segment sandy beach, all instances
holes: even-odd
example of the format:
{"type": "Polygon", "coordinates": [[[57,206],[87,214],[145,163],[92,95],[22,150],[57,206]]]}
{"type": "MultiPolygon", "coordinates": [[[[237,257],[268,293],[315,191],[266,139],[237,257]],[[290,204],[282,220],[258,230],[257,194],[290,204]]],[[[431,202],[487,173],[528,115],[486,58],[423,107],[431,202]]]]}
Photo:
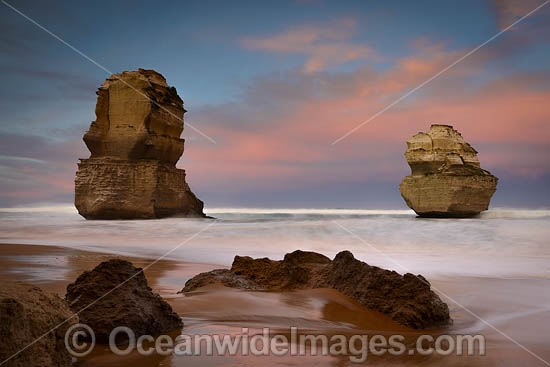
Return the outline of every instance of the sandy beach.
{"type": "MultiPolygon", "coordinates": [[[[531,352],[544,359],[550,358],[550,344],[544,324],[549,315],[548,304],[550,279],[506,279],[458,277],[431,283],[435,288],[460,303],[472,297],[476,298],[475,306],[468,304],[468,311],[442,296],[449,305],[454,324],[448,328],[418,332],[404,327],[375,311],[371,311],[333,290],[321,289],[287,292],[246,292],[219,286],[207,287],[186,295],[177,294],[189,278],[201,272],[224,267],[219,265],[181,262],[172,260],[161,260],[146,269],[145,273],[153,290],[161,294],[179,315],[183,316],[185,334],[203,334],[214,333],[237,334],[243,326],[259,333],[263,327],[271,327],[270,332],[287,333],[291,326],[297,326],[301,332],[327,335],[380,334],[385,335],[400,334],[405,336],[407,343],[413,343],[418,335],[426,333],[433,335],[479,333],[486,337],[487,351],[485,356],[409,356],[369,356],[368,362],[377,365],[408,365],[412,364],[458,366],[536,366],[545,364],[508,338],[513,339],[531,352]],[[524,305],[540,304],[540,309],[532,309],[524,305]]],[[[64,296],[66,286],[81,273],[114,256],[109,254],[52,246],[3,244],[0,247],[0,280],[25,281],[64,296]]],[[[137,366],[163,366],[254,365],[259,362],[269,365],[314,365],[339,366],[352,364],[347,357],[315,356],[157,356],[141,356],[136,353],[124,357],[113,355],[105,346],[97,345],[92,353],[78,361],[78,366],[122,366],[130,364],[137,366]]],[[[133,262],[138,267],[148,266],[154,259],[117,256],[133,262]]]]}

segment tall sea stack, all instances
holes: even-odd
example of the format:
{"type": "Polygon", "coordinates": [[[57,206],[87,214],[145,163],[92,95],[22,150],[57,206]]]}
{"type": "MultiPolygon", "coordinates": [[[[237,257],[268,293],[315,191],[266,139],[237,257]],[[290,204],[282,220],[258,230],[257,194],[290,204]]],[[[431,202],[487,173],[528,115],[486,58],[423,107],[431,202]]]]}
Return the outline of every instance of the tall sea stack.
{"type": "Polygon", "coordinates": [[[477,151],[464,140],[459,132],[448,125],[433,124],[428,133],[419,132],[407,141],[408,150],[404,153],[411,170],[411,175],[404,178],[400,186],[400,191],[408,206],[420,216],[425,217],[469,217],[488,209],[490,200],[495,191],[498,179],[489,172],[481,168],[477,155],[477,151]]]}
{"type": "Polygon", "coordinates": [[[174,167],[184,151],[184,140],[180,138],[183,128],[183,116],[185,112],[182,99],[178,95],[175,88],[169,86],[162,75],[152,70],[139,69],[138,71],[128,71],[110,76],[97,91],[98,98],[95,110],[96,117],[83,139],[91,153],[90,158],[80,160],[75,181],[75,205],[81,215],[88,219],[142,219],[172,216],[193,216],[204,217],[203,204],[191,191],[185,180],[186,174],[184,170],[174,167]]]}

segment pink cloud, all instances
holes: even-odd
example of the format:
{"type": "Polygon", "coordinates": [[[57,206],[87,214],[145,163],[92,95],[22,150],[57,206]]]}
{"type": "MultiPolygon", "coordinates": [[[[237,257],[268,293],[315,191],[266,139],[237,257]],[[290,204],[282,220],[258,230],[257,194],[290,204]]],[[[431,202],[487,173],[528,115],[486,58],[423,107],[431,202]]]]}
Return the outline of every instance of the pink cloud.
{"type": "Polygon", "coordinates": [[[504,29],[512,24],[517,20],[532,11],[539,6],[544,3],[544,1],[536,0],[493,0],[492,4],[495,14],[496,21],[500,30],[504,29]]]}
{"type": "Polygon", "coordinates": [[[304,66],[304,72],[313,73],[331,67],[337,66],[351,61],[376,57],[376,53],[368,46],[351,42],[350,40],[355,33],[356,23],[353,19],[344,19],[333,23],[316,26],[307,26],[295,28],[273,36],[264,38],[246,38],[240,41],[244,47],[254,50],[281,53],[306,54],[307,60],[304,66]]]}

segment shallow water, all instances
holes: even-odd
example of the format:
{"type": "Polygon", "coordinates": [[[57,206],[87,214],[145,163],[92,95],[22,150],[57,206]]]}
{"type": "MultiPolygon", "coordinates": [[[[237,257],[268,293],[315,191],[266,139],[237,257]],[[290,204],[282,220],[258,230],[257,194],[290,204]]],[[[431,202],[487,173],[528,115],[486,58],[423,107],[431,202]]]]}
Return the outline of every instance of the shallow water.
{"type": "Polygon", "coordinates": [[[113,221],[87,221],[78,215],[72,205],[35,209],[0,209],[0,242],[13,243],[58,245],[118,253],[135,256],[154,257],[165,255],[169,258],[187,261],[230,265],[235,254],[259,257],[281,258],[286,253],[298,249],[321,252],[330,257],[345,249],[352,251],[356,257],[370,264],[403,272],[420,273],[429,277],[464,276],[509,277],[548,277],[550,273],[550,210],[528,210],[500,209],[487,211],[477,218],[465,219],[419,219],[410,211],[389,210],[247,209],[211,209],[206,212],[217,220],[173,218],[157,220],[113,221]]]}

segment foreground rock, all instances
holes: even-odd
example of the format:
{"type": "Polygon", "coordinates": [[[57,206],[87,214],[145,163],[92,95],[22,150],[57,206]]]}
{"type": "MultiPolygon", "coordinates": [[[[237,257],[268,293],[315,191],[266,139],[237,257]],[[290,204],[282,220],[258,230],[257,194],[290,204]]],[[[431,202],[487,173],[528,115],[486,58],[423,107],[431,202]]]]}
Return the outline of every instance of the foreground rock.
{"type": "Polygon", "coordinates": [[[152,70],[141,70],[114,74],[106,80],[97,92],[98,98],[95,112],[97,118],[84,136],[84,140],[91,153],[90,159],[81,159],[75,181],[75,205],[81,215],[88,219],[110,219],[157,218],[176,215],[187,216],[204,216],[202,202],[191,191],[185,179],[186,175],[185,171],[174,167],[184,151],[184,140],[180,138],[184,126],[183,121],[184,110],[182,101],[173,87],[169,87],[162,75],[152,70]]]}
{"type": "Polygon", "coordinates": [[[265,258],[258,259],[236,256],[230,270],[216,270],[198,275],[187,282],[182,292],[189,292],[209,284],[218,283],[231,287],[249,290],[286,290],[320,288],[332,288],[356,300],[365,307],[384,313],[394,320],[406,326],[417,329],[446,325],[450,322],[448,306],[430,289],[430,284],[420,275],[416,276],[408,273],[402,276],[395,272],[372,266],[355,259],[349,251],[340,252],[332,261],[319,253],[298,251],[286,255],[282,261],[276,261],[265,258]]]}
{"type": "Polygon", "coordinates": [[[78,322],[78,316],[74,316],[65,301],[56,295],[43,291],[39,288],[29,284],[22,283],[0,282],[0,363],[13,356],[4,366],[11,367],[71,366],[72,358],[65,346],[64,341],[65,333],[70,326],[78,322]],[[43,336],[47,331],[56,328],[51,332],[43,336]],[[22,353],[12,356],[20,351],[22,353]]]}
{"type": "Polygon", "coordinates": [[[183,328],[181,320],[168,303],[157,294],[153,293],[142,270],[133,266],[130,262],[117,259],[108,261],[103,262],[91,271],[85,272],[78,277],[76,281],[67,287],[66,300],[74,312],[79,312],[80,321],[93,329],[98,342],[107,343],[111,332],[115,327],[126,326],[133,330],[137,337],[141,335],[153,335],[183,328]]]}
{"type": "Polygon", "coordinates": [[[408,148],[405,155],[412,172],[410,176],[405,177],[400,186],[400,191],[408,206],[420,216],[427,217],[470,217],[488,209],[490,200],[495,191],[498,179],[489,172],[480,168],[476,150],[470,146],[452,126],[434,124],[428,133],[420,132],[407,141],[408,148]]]}

